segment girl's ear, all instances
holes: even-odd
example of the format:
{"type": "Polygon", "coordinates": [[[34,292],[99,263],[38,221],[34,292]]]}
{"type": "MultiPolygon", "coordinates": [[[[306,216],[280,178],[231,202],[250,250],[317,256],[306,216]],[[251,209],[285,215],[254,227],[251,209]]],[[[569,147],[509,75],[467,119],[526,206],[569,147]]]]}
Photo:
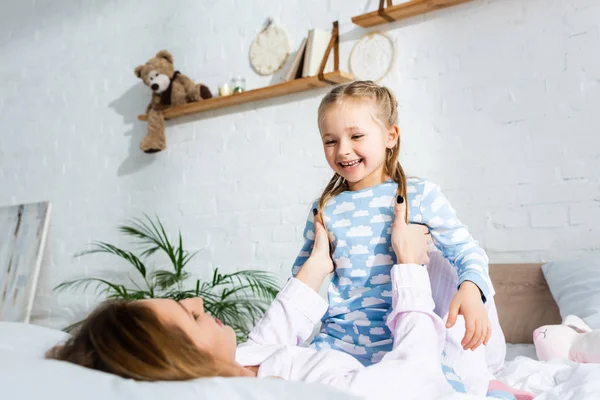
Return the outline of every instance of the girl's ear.
{"type": "Polygon", "coordinates": [[[583,320],[578,317],[573,315],[569,315],[563,320],[562,325],[564,325],[568,326],[574,330],[579,333],[584,333],[591,332],[592,330],[583,320]]]}
{"type": "Polygon", "coordinates": [[[390,149],[394,148],[398,143],[400,134],[398,125],[393,125],[390,129],[389,127],[387,134],[386,147],[390,149]]]}

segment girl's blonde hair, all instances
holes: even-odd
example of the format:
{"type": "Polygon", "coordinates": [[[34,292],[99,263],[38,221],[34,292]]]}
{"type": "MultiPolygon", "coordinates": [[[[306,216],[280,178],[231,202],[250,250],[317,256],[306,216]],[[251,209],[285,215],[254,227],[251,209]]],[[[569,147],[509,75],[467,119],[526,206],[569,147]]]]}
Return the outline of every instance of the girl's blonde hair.
{"type": "Polygon", "coordinates": [[[47,352],[46,358],[66,361],[89,368],[140,381],[180,381],[203,377],[226,376],[239,376],[239,369],[231,364],[216,359],[207,352],[200,350],[193,342],[186,333],[177,327],[166,325],[157,317],[152,309],[140,302],[114,301],[106,302],[97,308],[82,324],[65,344],[56,346],[47,352]]]}
{"type": "MultiPolygon", "coordinates": [[[[373,118],[388,130],[398,123],[397,101],[394,95],[388,88],[378,85],[371,81],[355,81],[350,83],[339,85],[332,89],[322,100],[318,110],[319,126],[328,109],[333,105],[341,104],[348,100],[357,101],[372,99],[376,104],[376,114],[373,118]]],[[[398,184],[397,195],[402,195],[406,200],[406,177],[403,169],[398,160],[400,149],[400,135],[397,144],[391,149],[386,148],[385,172],[398,184]]],[[[322,221],[325,204],[333,197],[349,189],[348,181],[336,172],[325,188],[318,202],[318,210],[322,221]]],[[[408,210],[404,217],[408,222],[408,210]]]]}

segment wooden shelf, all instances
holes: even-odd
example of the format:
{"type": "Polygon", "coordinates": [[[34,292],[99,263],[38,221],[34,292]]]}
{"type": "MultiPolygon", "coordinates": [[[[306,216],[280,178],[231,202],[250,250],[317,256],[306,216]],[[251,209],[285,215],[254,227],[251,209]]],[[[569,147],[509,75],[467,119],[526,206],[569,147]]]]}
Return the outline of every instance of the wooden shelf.
{"type": "MultiPolygon", "coordinates": [[[[223,97],[218,97],[178,106],[165,109],[163,113],[165,119],[171,119],[200,112],[222,108],[241,104],[285,95],[309,90],[315,88],[320,88],[329,86],[333,84],[348,82],[354,80],[352,74],[340,71],[328,73],[324,73],[324,81],[317,76],[302,78],[286,82],[223,97]]],[[[147,114],[138,115],[138,120],[147,121],[147,114]]]]}
{"type": "Polygon", "coordinates": [[[383,8],[383,1],[381,0],[379,9],[375,11],[357,16],[351,18],[353,23],[363,27],[369,27],[390,22],[396,21],[452,6],[472,0],[414,0],[396,5],[391,5],[391,1],[388,0],[388,7],[383,8]]]}

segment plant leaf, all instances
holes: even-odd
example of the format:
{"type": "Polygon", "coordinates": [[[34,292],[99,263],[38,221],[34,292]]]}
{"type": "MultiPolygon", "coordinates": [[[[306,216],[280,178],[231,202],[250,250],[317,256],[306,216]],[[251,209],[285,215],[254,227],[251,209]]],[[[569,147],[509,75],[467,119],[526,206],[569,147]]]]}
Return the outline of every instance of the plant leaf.
{"type": "Polygon", "coordinates": [[[188,276],[188,272],[184,272],[180,276],[173,272],[164,270],[159,270],[152,273],[152,278],[157,286],[159,286],[161,290],[165,290],[180,282],[184,281],[188,276]]]}
{"type": "Polygon", "coordinates": [[[131,297],[128,290],[122,285],[115,284],[100,278],[82,278],[64,282],[55,287],[54,290],[59,291],[70,289],[76,290],[82,287],[85,291],[92,284],[96,283],[96,292],[99,294],[106,293],[108,297],[115,298],[121,298],[129,301],[131,297]]]}
{"type": "Polygon", "coordinates": [[[129,251],[123,250],[115,246],[108,243],[102,242],[93,242],[92,244],[93,248],[76,254],[76,257],[89,254],[104,253],[116,255],[124,259],[134,266],[139,273],[145,278],[147,269],[145,265],[136,255],[129,251]]]}
{"type": "MultiPolygon", "coordinates": [[[[116,255],[130,263],[144,278],[147,288],[140,287],[131,279],[134,289],[99,278],[83,278],[65,282],[57,286],[54,290],[73,289],[87,289],[95,284],[95,291],[109,298],[116,298],[128,300],[137,300],[147,298],[167,298],[178,300],[199,296],[203,298],[206,311],[234,329],[238,340],[246,340],[249,331],[265,311],[279,291],[278,279],[274,274],[259,270],[244,270],[229,274],[223,273],[217,268],[213,271],[212,279],[204,281],[196,280],[192,287],[183,287],[190,275],[184,269],[196,254],[185,251],[182,235],[179,230],[175,244],[171,243],[164,226],[157,216],[153,219],[144,213],[143,218],[136,218],[118,227],[119,231],[134,238],[141,247],[137,255],[105,242],[94,242],[91,249],[77,254],[79,256],[87,254],[104,253],[116,255]],[[165,252],[172,266],[172,270],[161,269],[151,272],[142,260],[153,255],[159,251],[165,252]]],[[[77,324],[73,324],[70,328],[75,329],[77,324]]]]}
{"type": "Polygon", "coordinates": [[[236,281],[239,288],[247,286],[254,296],[270,302],[276,297],[279,292],[279,284],[277,278],[271,273],[259,270],[243,270],[229,275],[231,280],[236,281]]]}
{"type": "Polygon", "coordinates": [[[85,319],[74,323],[62,329],[64,332],[72,334],[75,330],[79,329],[79,328],[85,321],[85,319]]]}

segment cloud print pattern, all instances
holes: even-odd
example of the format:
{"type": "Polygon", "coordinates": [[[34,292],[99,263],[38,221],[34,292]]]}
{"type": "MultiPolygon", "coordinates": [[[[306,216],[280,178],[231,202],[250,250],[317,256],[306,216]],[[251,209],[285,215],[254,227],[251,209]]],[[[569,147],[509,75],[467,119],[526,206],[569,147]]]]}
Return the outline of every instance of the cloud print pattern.
{"type": "MultiPolygon", "coordinates": [[[[390,311],[392,298],[390,271],[396,260],[391,244],[391,227],[394,217],[394,205],[397,184],[390,180],[374,187],[362,190],[344,192],[329,201],[324,210],[326,226],[331,238],[334,251],[332,256],[336,269],[328,290],[329,309],[323,318],[321,331],[314,339],[311,346],[318,349],[332,348],[351,354],[366,366],[378,362],[392,347],[391,333],[384,322],[390,311]]],[[[488,257],[461,222],[456,218],[456,213],[442,193],[438,186],[424,179],[410,178],[407,182],[407,192],[410,222],[425,224],[430,228],[434,244],[457,269],[460,283],[466,280],[476,283],[486,299],[493,293],[488,271],[488,257]]],[[[311,253],[314,236],[314,216],[310,211],[304,233],[305,243],[294,264],[293,271],[294,277],[311,253]]]]}

